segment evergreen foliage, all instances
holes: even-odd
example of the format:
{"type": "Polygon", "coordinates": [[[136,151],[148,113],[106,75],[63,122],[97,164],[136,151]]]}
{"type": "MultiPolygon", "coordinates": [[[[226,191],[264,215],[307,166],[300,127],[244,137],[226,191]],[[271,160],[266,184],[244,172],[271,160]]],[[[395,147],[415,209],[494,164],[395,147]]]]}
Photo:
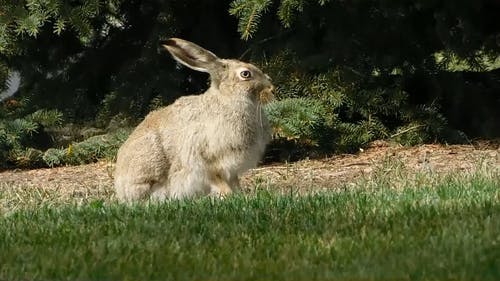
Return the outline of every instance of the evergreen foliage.
{"type": "Polygon", "coordinates": [[[21,54],[27,51],[23,47],[23,41],[27,38],[36,38],[46,29],[51,29],[54,34],[60,35],[69,29],[74,32],[77,38],[84,44],[104,35],[99,33],[99,31],[103,32],[112,25],[120,24],[119,14],[117,9],[122,0],[96,0],[74,1],[46,0],[27,0],[17,1],[1,0],[0,5],[2,8],[0,15],[0,54],[7,55],[21,54]],[[108,20],[106,24],[99,26],[95,20],[104,14],[108,20]]]}
{"type": "MultiPolygon", "coordinates": [[[[500,67],[497,63],[500,52],[500,47],[497,43],[500,25],[491,11],[500,7],[495,1],[470,2],[458,4],[445,1],[388,2],[375,0],[358,2],[328,1],[280,0],[260,15],[261,24],[257,24],[245,34],[241,33],[242,39],[255,38],[256,43],[252,53],[257,60],[261,52],[269,52],[274,55],[265,61],[264,65],[278,87],[278,98],[312,98],[319,101],[333,121],[329,131],[330,147],[340,150],[355,150],[373,140],[380,138],[394,140],[404,144],[414,144],[433,141],[456,142],[468,141],[467,137],[460,129],[475,132],[477,127],[488,127],[480,134],[500,137],[499,116],[491,111],[500,104],[492,89],[500,90],[499,73],[490,70],[500,67]],[[454,70],[458,61],[463,71],[483,71],[483,77],[472,80],[467,73],[450,76],[445,74],[454,70]],[[465,107],[470,115],[480,115],[480,118],[463,118],[465,107]],[[456,86],[462,85],[475,85],[467,90],[456,86]],[[259,43],[270,39],[268,48],[259,43]],[[462,121],[448,122],[448,117],[462,121]],[[455,98],[465,96],[460,103],[455,98]],[[464,100],[475,99],[473,103],[464,100]],[[483,85],[490,87],[487,91],[483,85]]],[[[248,21],[247,14],[237,16],[240,23],[248,21]]],[[[256,1],[247,0],[244,5],[250,5],[256,1]]],[[[238,6],[242,1],[234,1],[233,5],[238,6]]],[[[285,138],[294,138],[292,133],[285,138]]],[[[299,102],[294,106],[306,105],[299,102]]]]}
{"type": "Polygon", "coordinates": [[[9,36],[4,38],[7,46],[0,51],[0,73],[0,85],[4,86],[9,72],[16,71],[20,73],[22,82],[17,95],[31,97],[30,103],[41,108],[55,108],[63,112],[67,120],[73,122],[92,121],[98,113],[103,123],[109,122],[114,115],[121,113],[129,114],[136,119],[142,118],[148,111],[152,99],[159,96],[168,104],[185,92],[195,93],[206,87],[206,76],[195,74],[188,70],[176,68],[176,64],[160,46],[162,40],[175,36],[191,39],[223,55],[234,55],[241,43],[237,37],[236,22],[228,13],[229,1],[172,1],[86,0],[74,2],[52,0],[20,1],[4,0],[5,6],[0,14],[0,24],[9,29],[9,36]],[[16,33],[17,22],[21,22],[32,14],[40,23],[35,31],[30,33],[16,33]],[[32,1],[41,7],[45,5],[56,7],[56,12],[38,15],[38,10],[31,10],[28,6],[32,1]],[[213,29],[203,31],[194,27],[204,22],[213,23],[213,29]],[[58,19],[63,19],[66,25],[60,32],[53,26],[58,19]],[[100,113],[102,106],[107,106],[108,112],[100,113]],[[187,79],[194,79],[196,83],[186,83],[187,79]],[[14,11],[24,11],[18,16],[14,11]],[[216,43],[205,43],[215,39],[216,43]],[[221,32],[221,25],[226,29],[221,32]]]}
{"type": "Polygon", "coordinates": [[[51,148],[44,152],[41,156],[44,165],[51,167],[63,165],[77,165],[95,162],[100,159],[105,159],[114,160],[116,156],[117,152],[121,145],[127,138],[131,131],[130,129],[126,128],[110,133],[91,137],[81,142],[71,144],[66,148],[59,149],[51,148]]]}
{"type": "Polygon", "coordinates": [[[50,148],[56,145],[55,137],[51,129],[57,128],[61,126],[64,120],[61,112],[57,110],[51,110],[41,109],[29,114],[24,115],[23,103],[27,101],[20,101],[10,100],[0,107],[0,168],[11,167],[38,167],[68,165],[74,165],[94,162],[101,158],[114,159],[118,149],[128,136],[131,129],[125,128],[118,129],[108,134],[93,136],[80,142],[71,142],[66,148],[50,148]]]}
{"type": "Polygon", "coordinates": [[[408,145],[438,140],[459,142],[466,139],[462,132],[447,128],[447,122],[435,104],[431,103],[413,107],[409,102],[409,95],[403,88],[401,76],[393,75],[388,77],[374,76],[363,77],[356,74],[350,69],[340,68],[317,74],[309,74],[302,71],[295,55],[289,51],[285,51],[266,62],[263,66],[272,76],[277,87],[276,93],[278,101],[270,105],[266,108],[275,132],[275,138],[285,141],[293,140],[297,145],[325,151],[356,151],[361,147],[376,139],[389,139],[408,145]]]}
{"type": "MultiPolygon", "coordinates": [[[[10,68],[17,69],[12,60],[16,57],[23,56],[30,56],[34,49],[46,48],[43,43],[54,43],[61,40],[45,42],[47,38],[58,38],[53,35],[67,38],[71,36],[73,43],[83,46],[90,46],[92,42],[100,39],[107,35],[107,31],[112,27],[121,24],[120,16],[117,9],[120,4],[121,0],[96,0],[74,1],[46,0],[24,0],[20,1],[0,0],[0,81],[6,81],[10,68]]],[[[68,67],[59,65],[59,69],[68,67]]],[[[58,58],[55,53],[52,58],[58,58]]]]}
{"type": "Polygon", "coordinates": [[[319,146],[321,138],[328,123],[327,112],[320,101],[308,98],[287,98],[270,104],[266,107],[266,111],[274,131],[274,139],[284,138],[288,141],[293,141],[300,145],[319,146]]]}
{"type": "Polygon", "coordinates": [[[160,47],[162,40],[173,36],[189,39],[224,57],[242,57],[260,65],[272,78],[277,88],[277,102],[267,107],[275,132],[276,142],[323,151],[354,151],[378,137],[408,144],[436,141],[457,142],[476,136],[499,137],[500,46],[498,42],[500,27],[496,11],[500,10],[500,2],[493,0],[456,2],[449,0],[386,1],[380,0],[354,1],[320,0],[229,0],[217,1],[181,0],[166,1],[96,0],[67,1],[53,0],[0,0],[0,91],[7,88],[9,74],[18,72],[22,79],[14,101],[23,104],[0,116],[3,131],[0,135],[2,162],[15,163],[15,159],[36,158],[47,146],[39,143],[48,124],[30,122],[31,114],[38,111],[53,114],[63,114],[65,122],[88,124],[111,130],[135,125],[152,109],[170,103],[182,94],[200,93],[207,87],[207,76],[179,66],[160,47]]]}
{"type": "Polygon", "coordinates": [[[236,0],[231,3],[230,10],[230,14],[235,16],[240,19],[238,25],[238,30],[241,34],[242,38],[246,40],[250,39],[258,26],[260,22],[261,15],[267,11],[269,7],[272,2],[271,0],[256,0],[252,1],[244,0],[236,0]]]}
{"type": "Polygon", "coordinates": [[[51,142],[50,136],[46,133],[45,128],[59,126],[62,122],[62,113],[56,110],[40,110],[22,117],[16,118],[12,116],[8,116],[10,112],[0,109],[0,166],[14,165],[24,167],[40,166],[41,162],[42,149],[46,148],[51,142]]]}

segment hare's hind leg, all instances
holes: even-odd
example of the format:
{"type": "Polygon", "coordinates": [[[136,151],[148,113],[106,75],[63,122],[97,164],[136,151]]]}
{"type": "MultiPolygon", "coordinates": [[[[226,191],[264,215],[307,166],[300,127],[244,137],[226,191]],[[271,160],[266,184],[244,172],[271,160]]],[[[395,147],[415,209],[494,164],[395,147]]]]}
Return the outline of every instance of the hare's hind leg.
{"type": "Polygon", "coordinates": [[[195,164],[190,166],[179,164],[173,164],[169,172],[169,180],[168,187],[153,192],[151,196],[156,198],[163,197],[167,197],[175,199],[179,199],[191,197],[198,195],[209,195],[217,197],[224,197],[232,193],[232,188],[231,184],[236,184],[238,181],[237,177],[230,181],[224,177],[222,172],[217,172],[211,171],[204,166],[195,164]]]}
{"type": "Polygon", "coordinates": [[[209,193],[209,187],[207,183],[207,174],[205,170],[201,167],[195,165],[191,166],[183,165],[179,163],[174,163],[169,171],[169,178],[168,187],[164,190],[168,193],[168,197],[175,199],[181,199],[209,193]]]}
{"type": "Polygon", "coordinates": [[[163,183],[156,183],[151,186],[151,190],[149,195],[151,200],[161,202],[166,200],[169,199],[169,191],[165,182],[161,182],[163,183]]]}
{"type": "Polygon", "coordinates": [[[214,173],[209,176],[210,194],[212,196],[219,197],[223,198],[229,195],[233,192],[231,184],[231,181],[228,182],[222,175],[221,173],[214,173]]]}
{"type": "Polygon", "coordinates": [[[168,160],[165,156],[158,134],[147,134],[142,136],[130,139],[120,148],[117,159],[115,175],[115,186],[117,198],[121,201],[130,201],[144,199],[151,193],[153,187],[159,183],[164,182],[167,177],[168,169],[170,165],[168,160]]]}
{"type": "Polygon", "coordinates": [[[241,189],[240,180],[237,174],[234,174],[230,176],[229,181],[229,185],[233,191],[240,191],[241,189]]]}
{"type": "Polygon", "coordinates": [[[148,183],[134,183],[128,182],[123,184],[117,183],[116,184],[117,188],[119,186],[124,186],[116,189],[116,195],[119,200],[123,202],[129,202],[146,198],[147,194],[149,194],[151,187],[152,186],[148,183]]]}

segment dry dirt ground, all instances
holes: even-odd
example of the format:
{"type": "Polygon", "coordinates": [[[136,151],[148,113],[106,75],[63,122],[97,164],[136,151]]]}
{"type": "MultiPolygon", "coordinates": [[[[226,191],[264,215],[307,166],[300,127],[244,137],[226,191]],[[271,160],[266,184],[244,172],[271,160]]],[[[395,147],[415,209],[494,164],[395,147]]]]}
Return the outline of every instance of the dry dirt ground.
{"type": "MultiPolygon", "coordinates": [[[[344,188],[354,181],[360,178],[367,178],[382,167],[390,167],[394,163],[416,173],[423,171],[440,174],[472,172],[476,169],[483,167],[500,169],[500,142],[484,142],[471,145],[424,145],[408,148],[379,141],[371,144],[369,148],[356,154],[338,155],[322,159],[304,160],[293,163],[280,163],[258,167],[246,173],[242,180],[242,187],[247,190],[260,185],[269,188],[293,189],[301,191],[330,189],[342,186],[344,188]]],[[[18,194],[34,189],[43,196],[75,198],[100,198],[113,197],[114,193],[112,189],[112,163],[100,162],[86,165],[29,170],[9,170],[0,172],[0,187],[4,193],[9,189],[18,194]]]]}

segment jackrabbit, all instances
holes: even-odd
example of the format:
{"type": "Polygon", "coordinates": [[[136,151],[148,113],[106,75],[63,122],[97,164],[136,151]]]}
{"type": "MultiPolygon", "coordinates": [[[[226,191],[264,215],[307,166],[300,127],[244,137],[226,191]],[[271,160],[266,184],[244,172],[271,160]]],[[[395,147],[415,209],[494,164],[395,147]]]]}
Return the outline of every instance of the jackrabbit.
{"type": "Polygon", "coordinates": [[[271,130],[261,104],[272,98],[273,87],[269,77],[253,65],[236,60],[221,59],[211,52],[191,42],[176,38],[170,38],[163,45],[178,62],[195,70],[209,73],[211,80],[210,88],[202,94],[181,97],[172,104],[148,114],[118,151],[115,174],[115,186],[118,199],[122,201],[130,201],[148,198],[159,200],[184,198],[200,195],[226,196],[239,187],[239,176],[248,169],[255,167],[262,156],[271,136],[271,130]]]}

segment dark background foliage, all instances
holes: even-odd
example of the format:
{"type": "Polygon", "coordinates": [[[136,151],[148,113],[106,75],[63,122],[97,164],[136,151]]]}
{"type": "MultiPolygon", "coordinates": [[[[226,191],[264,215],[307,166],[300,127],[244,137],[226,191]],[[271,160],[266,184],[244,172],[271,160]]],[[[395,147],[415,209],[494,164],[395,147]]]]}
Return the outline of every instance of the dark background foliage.
{"type": "Polygon", "coordinates": [[[270,151],[286,151],[287,158],[318,152],[353,151],[375,139],[387,139],[406,144],[426,142],[469,142],[475,138],[495,138],[500,136],[500,22],[497,17],[500,7],[500,2],[492,0],[458,2],[449,0],[388,1],[384,0],[353,1],[329,0],[308,1],[302,0],[167,1],[113,0],[84,0],[80,1],[36,0],[12,1],[0,0],[0,84],[5,90],[9,85],[9,74],[19,73],[22,82],[14,97],[3,98],[0,114],[0,161],[16,164],[24,153],[33,154],[32,149],[40,150],[36,157],[40,160],[45,149],[52,146],[67,149],[70,143],[79,141],[98,133],[113,133],[117,128],[133,126],[150,110],[169,103],[185,93],[201,93],[207,86],[207,75],[178,66],[160,46],[162,41],[173,36],[191,40],[223,57],[242,58],[256,63],[269,73],[277,87],[277,102],[267,108],[275,131],[275,141],[270,151]],[[68,130],[79,132],[65,139],[60,135],[68,135],[68,130]],[[33,118],[31,114],[41,110],[46,113],[33,118]],[[81,133],[90,127],[95,129],[92,134],[81,133]],[[53,139],[47,146],[47,135],[53,139]]]}

